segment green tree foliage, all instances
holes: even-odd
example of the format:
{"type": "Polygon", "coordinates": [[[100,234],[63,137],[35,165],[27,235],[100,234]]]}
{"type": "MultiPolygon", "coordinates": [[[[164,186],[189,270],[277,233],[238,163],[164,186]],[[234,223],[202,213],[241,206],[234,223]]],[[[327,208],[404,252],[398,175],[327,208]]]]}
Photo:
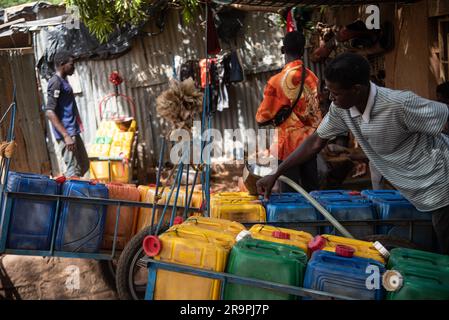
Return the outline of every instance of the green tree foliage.
{"type": "MultiPolygon", "coordinates": [[[[109,35],[118,27],[122,27],[129,24],[133,25],[137,25],[144,22],[148,19],[147,11],[154,1],[148,0],[121,0],[117,1],[113,0],[64,0],[69,5],[78,6],[81,20],[88,28],[90,32],[98,38],[102,42],[107,41],[109,35]]],[[[199,0],[170,0],[169,3],[175,4],[180,4],[183,8],[183,15],[185,22],[192,22],[199,6],[199,0]]]]}
{"type": "MultiPolygon", "coordinates": [[[[44,1],[56,4],[65,3],[71,6],[78,6],[81,21],[86,25],[90,32],[102,42],[106,42],[110,34],[115,31],[118,27],[122,27],[126,25],[137,25],[148,20],[148,10],[156,0],[46,0],[44,1]]],[[[199,0],[167,0],[167,3],[173,6],[182,8],[182,15],[185,22],[189,23],[193,22],[198,15],[200,4],[199,0]]],[[[32,0],[0,0],[0,8],[4,8],[29,2],[32,0]]]]}

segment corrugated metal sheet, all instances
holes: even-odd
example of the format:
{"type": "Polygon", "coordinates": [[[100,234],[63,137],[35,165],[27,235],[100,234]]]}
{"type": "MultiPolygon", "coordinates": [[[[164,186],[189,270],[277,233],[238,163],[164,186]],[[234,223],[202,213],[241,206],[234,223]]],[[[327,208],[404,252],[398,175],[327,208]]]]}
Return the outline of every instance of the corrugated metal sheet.
{"type": "MultiPolygon", "coordinates": [[[[156,97],[168,87],[169,76],[172,72],[173,59],[176,54],[185,60],[205,58],[204,29],[198,24],[183,26],[178,11],[171,10],[164,30],[160,35],[140,37],[134,40],[133,47],[129,53],[117,59],[101,61],[81,61],[76,64],[76,73],[70,81],[76,94],[76,99],[85,128],[83,139],[87,145],[93,140],[100,118],[98,105],[102,98],[113,91],[113,86],[108,80],[109,73],[117,69],[126,81],[120,87],[121,92],[134,100],[137,106],[136,116],[140,133],[139,137],[140,145],[144,148],[145,160],[139,165],[146,170],[157,162],[160,145],[160,136],[164,128],[164,123],[156,115],[156,97]]],[[[263,94],[263,89],[270,76],[283,65],[283,58],[280,51],[281,41],[284,34],[283,30],[274,24],[272,14],[250,13],[246,17],[244,36],[238,45],[246,74],[246,81],[229,87],[230,108],[215,114],[212,126],[222,131],[226,128],[249,128],[256,127],[254,116],[263,94]]],[[[36,57],[42,57],[47,43],[45,29],[35,35],[36,57]]],[[[119,107],[126,108],[126,104],[118,100],[119,107]]],[[[314,66],[312,68],[318,75],[322,72],[314,66]]],[[[42,88],[46,88],[46,81],[41,79],[42,88]]],[[[52,163],[58,156],[57,151],[52,157],[52,163]]]]}

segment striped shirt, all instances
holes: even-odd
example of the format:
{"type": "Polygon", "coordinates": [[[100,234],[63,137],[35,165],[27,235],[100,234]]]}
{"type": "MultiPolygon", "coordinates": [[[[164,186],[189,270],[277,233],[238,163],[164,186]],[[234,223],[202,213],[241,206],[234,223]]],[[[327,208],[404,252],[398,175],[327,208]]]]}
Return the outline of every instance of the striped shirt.
{"type": "Polygon", "coordinates": [[[400,91],[376,86],[372,83],[366,111],[362,116],[356,108],[345,110],[337,107],[333,104],[317,130],[317,134],[323,139],[330,139],[338,135],[351,131],[355,138],[370,161],[383,176],[395,187],[420,211],[432,211],[449,205],[449,138],[441,133],[449,115],[448,105],[422,98],[409,91],[400,91]]]}

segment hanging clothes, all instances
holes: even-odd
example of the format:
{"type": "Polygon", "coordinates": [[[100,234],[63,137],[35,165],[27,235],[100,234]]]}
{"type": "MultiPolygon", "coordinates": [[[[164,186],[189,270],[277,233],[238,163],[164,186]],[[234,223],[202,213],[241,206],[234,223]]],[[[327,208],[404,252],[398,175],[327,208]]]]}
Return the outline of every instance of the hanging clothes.
{"type": "Polygon", "coordinates": [[[232,51],[230,55],[230,70],[229,81],[232,83],[242,82],[244,79],[244,73],[240,58],[237,51],[232,51]]]}
{"type": "Polygon", "coordinates": [[[213,63],[211,63],[210,70],[210,79],[211,83],[210,84],[210,108],[211,112],[213,112],[217,111],[218,104],[219,90],[218,91],[219,81],[217,65],[217,58],[213,63]]]}
{"type": "Polygon", "coordinates": [[[212,71],[213,65],[214,67],[217,62],[217,58],[211,58],[213,59],[208,59],[209,63],[209,74],[210,75],[206,76],[207,71],[206,64],[206,59],[201,59],[199,63],[201,76],[201,87],[204,88],[206,87],[206,78],[208,78],[208,84],[211,84],[212,74],[211,69],[212,71]]]}
{"type": "Polygon", "coordinates": [[[296,22],[293,15],[293,10],[295,9],[290,9],[292,10],[289,10],[287,15],[286,22],[286,32],[288,33],[297,30],[296,26],[296,22]]]}
{"type": "Polygon", "coordinates": [[[180,78],[180,72],[183,61],[183,59],[181,56],[177,55],[176,54],[173,58],[173,78],[177,80],[181,79],[180,78]]]}
{"type": "Polygon", "coordinates": [[[244,79],[244,73],[241,61],[237,51],[232,51],[222,55],[219,59],[219,64],[224,69],[223,80],[226,84],[242,82],[244,79]]]}
{"type": "Polygon", "coordinates": [[[229,97],[226,85],[225,84],[222,80],[219,84],[218,88],[218,92],[217,111],[218,111],[222,112],[224,109],[228,109],[229,107],[229,97]]]}
{"type": "Polygon", "coordinates": [[[207,73],[206,59],[202,59],[199,63],[201,75],[201,86],[203,89],[206,88],[206,84],[210,84],[210,94],[209,99],[211,108],[209,109],[213,112],[217,110],[218,98],[218,85],[217,62],[217,57],[212,59],[208,59],[209,69],[209,73],[207,73]],[[206,83],[206,77],[208,81],[206,83]]]}
{"type": "Polygon", "coordinates": [[[218,92],[217,111],[222,111],[229,108],[229,97],[226,85],[229,83],[229,67],[227,61],[230,55],[229,53],[225,53],[217,56],[217,66],[218,88],[217,86],[218,92]]]}
{"type": "Polygon", "coordinates": [[[213,55],[218,54],[221,50],[221,46],[220,48],[218,33],[214,23],[214,20],[212,11],[209,7],[208,9],[208,13],[207,30],[207,52],[209,55],[213,55]]]}
{"type": "Polygon", "coordinates": [[[182,81],[186,79],[191,78],[194,80],[196,88],[201,86],[201,79],[199,61],[197,60],[189,60],[182,63],[182,64],[180,68],[179,75],[180,80],[182,81]]]}

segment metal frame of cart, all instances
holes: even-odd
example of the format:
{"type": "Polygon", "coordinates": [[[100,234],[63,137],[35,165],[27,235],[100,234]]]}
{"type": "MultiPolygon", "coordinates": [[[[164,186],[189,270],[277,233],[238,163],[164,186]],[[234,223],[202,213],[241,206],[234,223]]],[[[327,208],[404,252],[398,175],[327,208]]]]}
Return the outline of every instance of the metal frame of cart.
{"type": "MultiPolygon", "coordinates": [[[[118,228],[120,221],[121,208],[126,206],[131,207],[154,208],[164,208],[165,205],[111,199],[73,197],[58,195],[48,195],[18,192],[9,192],[3,191],[1,197],[5,200],[3,209],[1,213],[2,221],[1,220],[0,254],[4,253],[9,254],[39,256],[50,256],[72,258],[81,258],[101,260],[111,260],[115,258],[117,253],[116,247],[118,228]],[[95,253],[69,252],[55,250],[56,233],[61,212],[60,213],[61,202],[72,202],[82,204],[109,206],[117,206],[115,226],[112,250],[103,250],[103,252],[95,253]],[[12,211],[13,199],[25,199],[43,201],[56,201],[56,212],[52,226],[51,239],[51,244],[49,250],[34,250],[10,249],[6,246],[12,211]]],[[[199,210],[199,208],[188,208],[189,211],[199,210]]],[[[184,206],[174,206],[177,208],[184,209],[184,206]]]]}
{"type": "MultiPolygon", "coordinates": [[[[188,274],[212,279],[221,280],[220,300],[223,300],[224,294],[224,290],[226,283],[232,283],[260,288],[303,297],[321,300],[354,300],[353,298],[305,288],[281,284],[257,279],[240,276],[222,272],[217,272],[183,265],[170,262],[165,262],[146,257],[140,260],[142,267],[148,268],[148,279],[147,288],[145,295],[145,300],[152,300],[154,297],[157,270],[163,270],[188,274]]],[[[343,225],[359,225],[374,226],[385,224],[400,226],[400,225],[409,226],[409,240],[413,240],[413,228],[415,224],[424,225],[431,225],[431,221],[419,220],[393,220],[389,221],[379,220],[373,220],[359,221],[338,221],[343,225]]],[[[298,221],[296,222],[281,222],[269,223],[270,225],[282,227],[289,227],[307,226],[312,227],[329,226],[333,225],[327,221],[298,221]]],[[[242,223],[247,227],[255,223],[242,223]]],[[[267,223],[257,223],[258,224],[269,224],[267,223]]]]}
{"type": "MultiPolygon", "coordinates": [[[[184,208],[184,216],[189,211],[199,211],[199,208],[190,208],[191,197],[194,189],[193,185],[189,199],[185,206],[173,206],[168,204],[174,191],[174,185],[171,189],[167,204],[161,205],[148,203],[124,201],[111,199],[85,198],[71,197],[59,195],[48,195],[14,192],[5,192],[5,185],[1,185],[1,212],[2,216],[0,246],[0,254],[5,253],[9,254],[39,256],[54,256],[70,258],[80,258],[102,260],[111,260],[115,258],[117,253],[116,249],[117,233],[120,220],[120,207],[127,206],[149,208],[153,208],[153,218],[155,208],[164,208],[155,233],[157,235],[168,207],[173,208],[169,225],[173,225],[174,211],[175,207],[180,209],[184,208]],[[97,253],[63,252],[55,251],[54,247],[58,222],[60,215],[59,209],[62,201],[76,202],[82,204],[117,206],[116,220],[112,252],[108,255],[108,251],[97,253]],[[56,212],[52,229],[51,245],[49,251],[29,250],[11,250],[6,247],[13,199],[35,199],[41,201],[57,201],[56,212]]],[[[180,272],[189,273],[235,283],[251,285],[301,296],[312,297],[320,299],[346,299],[342,297],[297,287],[293,287],[254,279],[236,276],[224,273],[220,273],[157,261],[146,258],[143,262],[150,268],[150,284],[147,296],[149,298],[154,287],[155,271],[158,268],[180,272]]],[[[431,222],[416,220],[388,221],[372,220],[370,221],[341,221],[345,225],[375,225],[379,224],[396,225],[409,225],[410,229],[409,235],[411,241],[413,236],[413,227],[415,223],[424,224],[431,222]]],[[[278,222],[269,224],[277,226],[327,226],[332,225],[327,221],[297,221],[295,222],[278,222]]],[[[11,121],[8,133],[8,142],[14,140],[14,123],[16,108],[13,102],[11,110],[11,121]]],[[[1,168],[3,181],[7,182],[10,160],[2,158],[1,168]]],[[[157,198],[162,161],[161,157],[159,164],[158,177],[156,185],[156,196],[157,198]]],[[[179,191],[179,186],[174,199],[176,204],[179,191]]],[[[154,219],[151,224],[151,230],[154,230],[154,219]]],[[[260,222],[246,223],[246,226],[260,222]]],[[[196,180],[195,176],[194,185],[196,180]]]]}
{"type": "MultiPolygon", "coordinates": [[[[116,246],[118,227],[120,220],[120,208],[124,206],[153,208],[153,219],[151,223],[151,233],[158,235],[168,207],[173,208],[169,225],[173,225],[174,212],[175,208],[184,208],[184,217],[188,211],[200,211],[200,208],[189,208],[198,172],[197,170],[190,196],[185,197],[189,199],[185,206],[169,205],[170,200],[175,188],[172,186],[169,197],[165,205],[138,202],[124,201],[112,199],[84,198],[55,195],[49,195],[15,192],[7,192],[5,186],[7,182],[11,158],[2,158],[0,166],[1,178],[4,184],[0,185],[1,191],[0,198],[1,222],[0,253],[36,256],[53,256],[71,258],[80,258],[102,260],[113,260],[117,255],[116,246]],[[95,205],[117,206],[115,230],[112,250],[97,253],[61,252],[54,249],[58,223],[60,216],[60,205],[65,201],[95,205]],[[13,199],[35,199],[41,201],[57,201],[55,217],[53,223],[50,250],[13,250],[6,247],[11,214],[13,199]],[[155,208],[164,208],[154,233],[153,229],[155,208]]],[[[154,291],[156,269],[160,268],[177,272],[188,273],[232,283],[245,284],[300,296],[311,297],[321,299],[347,299],[343,297],[297,287],[282,285],[270,282],[237,276],[225,273],[214,272],[145,258],[137,263],[143,263],[145,267],[150,269],[147,297],[151,298],[154,291]]],[[[415,223],[424,224],[431,222],[418,220],[407,220],[389,221],[372,220],[368,221],[343,221],[342,224],[351,225],[374,225],[379,224],[394,225],[401,224],[410,226],[410,240],[413,236],[413,227],[415,223]]],[[[327,226],[332,224],[326,221],[297,221],[282,223],[270,223],[270,225],[281,226],[327,226]]],[[[6,142],[14,141],[14,126],[16,111],[15,91],[14,100],[7,112],[11,111],[11,119],[6,142]]],[[[162,161],[162,156],[159,163],[158,177],[156,185],[156,193],[155,198],[157,197],[162,161]]],[[[179,184],[174,200],[176,204],[179,192],[179,184]]],[[[0,119],[0,123],[4,120],[7,114],[0,119]]],[[[182,175],[178,172],[178,182],[182,175]]],[[[206,217],[210,207],[207,205],[206,217]]],[[[209,186],[207,178],[205,186],[209,186]]],[[[178,170],[183,171],[182,165],[178,170]]],[[[208,166],[205,171],[208,172],[208,166]]],[[[259,222],[245,224],[247,225],[259,222]]],[[[210,196],[206,193],[206,197],[210,196]]]]}
{"type": "Polygon", "coordinates": [[[323,300],[333,300],[337,299],[342,300],[354,300],[354,299],[344,296],[332,294],[320,291],[282,284],[251,278],[239,276],[221,272],[217,272],[195,268],[183,265],[159,261],[152,259],[146,258],[142,261],[147,264],[149,270],[147,290],[145,297],[146,300],[152,300],[154,296],[154,292],[156,281],[156,274],[158,269],[169,271],[185,273],[193,275],[212,279],[221,280],[220,300],[223,300],[225,287],[227,283],[232,283],[260,288],[279,292],[297,296],[323,300]]]}

